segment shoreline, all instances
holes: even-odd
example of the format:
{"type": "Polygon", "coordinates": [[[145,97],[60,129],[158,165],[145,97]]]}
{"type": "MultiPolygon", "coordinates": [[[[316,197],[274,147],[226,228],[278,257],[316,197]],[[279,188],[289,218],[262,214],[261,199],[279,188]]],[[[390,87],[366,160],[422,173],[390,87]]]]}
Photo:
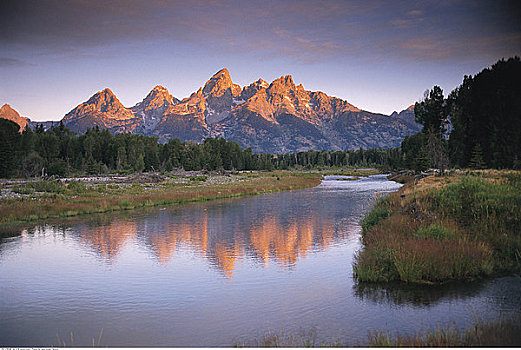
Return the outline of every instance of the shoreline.
{"type": "Polygon", "coordinates": [[[14,185],[13,195],[0,201],[0,227],[4,228],[64,218],[83,217],[89,215],[131,210],[150,207],[178,205],[186,203],[238,197],[313,187],[320,183],[323,175],[319,172],[299,172],[278,171],[274,172],[253,172],[236,174],[216,175],[215,174],[178,176],[152,176],[154,181],[150,181],[150,173],[122,181],[120,176],[117,182],[101,181],[89,183],[76,179],[41,181],[27,181],[20,185],[14,185]]]}
{"type": "Polygon", "coordinates": [[[306,171],[296,170],[225,172],[192,171],[188,172],[181,171],[164,174],[152,173],[140,173],[123,176],[119,175],[104,175],[73,177],[42,180],[38,179],[21,180],[17,179],[1,180],[0,185],[1,192],[0,201],[0,230],[4,231],[23,225],[75,218],[83,218],[89,215],[128,211],[143,208],[178,205],[187,203],[248,196],[276,192],[301,189],[318,186],[324,175],[334,175],[369,176],[380,172],[375,169],[357,169],[345,168],[340,169],[310,170],[306,171]]]}

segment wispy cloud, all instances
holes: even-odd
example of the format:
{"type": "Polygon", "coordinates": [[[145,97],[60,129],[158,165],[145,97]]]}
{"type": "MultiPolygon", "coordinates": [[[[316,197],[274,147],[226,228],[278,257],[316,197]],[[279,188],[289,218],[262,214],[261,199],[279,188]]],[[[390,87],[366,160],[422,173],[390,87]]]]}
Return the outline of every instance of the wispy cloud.
{"type": "Polygon", "coordinates": [[[10,58],[6,57],[0,57],[0,67],[19,67],[26,66],[30,65],[30,64],[24,61],[17,59],[10,58]]]}

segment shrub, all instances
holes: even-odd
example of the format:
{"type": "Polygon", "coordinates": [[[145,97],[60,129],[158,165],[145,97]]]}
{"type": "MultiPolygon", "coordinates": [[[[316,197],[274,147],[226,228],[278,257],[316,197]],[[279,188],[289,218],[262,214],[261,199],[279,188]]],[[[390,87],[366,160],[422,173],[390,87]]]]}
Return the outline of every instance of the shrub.
{"type": "Polygon", "coordinates": [[[83,193],[86,191],[86,187],[85,183],[79,180],[73,180],[68,183],[67,188],[71,191],[77,194],[82,193],[83,193]]]}

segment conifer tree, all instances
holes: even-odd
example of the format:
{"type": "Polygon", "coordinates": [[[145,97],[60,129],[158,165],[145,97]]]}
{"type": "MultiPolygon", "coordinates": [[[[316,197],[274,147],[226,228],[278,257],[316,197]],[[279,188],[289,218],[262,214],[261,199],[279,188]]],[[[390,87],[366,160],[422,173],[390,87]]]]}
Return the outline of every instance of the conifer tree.
{"type": "Polygon", "coordinates": [[[481,147],[479,143],[474,146],[472,153],[472,156],[469,162],[469,167],[473,169],[482,169],[486,168],[486,165],[483,159],[483,152],[481,147]]]}

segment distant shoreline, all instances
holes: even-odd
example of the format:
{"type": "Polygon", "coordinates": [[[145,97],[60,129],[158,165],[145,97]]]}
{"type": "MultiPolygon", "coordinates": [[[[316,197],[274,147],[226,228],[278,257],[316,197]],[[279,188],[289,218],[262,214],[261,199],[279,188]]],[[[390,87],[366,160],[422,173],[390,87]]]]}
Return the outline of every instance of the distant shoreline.
{"type": "Polygon", "coordinates": [[[313,187],[319,184],[323,175],[341,174],[341,175],[364,176],[380,173],[375,169],[331,169],[322,171],[267,171],[219,172],[196,171],[189,172],[181,171],[164,174],[152,173],[143,173],[124,176],[108,175],[41,180],[37,179],[21,180],[3,180],[1,184],[0,209],[0,227],[4,228],[61,219],[82,217],[91,214],[108,213],[150,207],[175,205],[184,203],[245,196],[313,187]]]}

